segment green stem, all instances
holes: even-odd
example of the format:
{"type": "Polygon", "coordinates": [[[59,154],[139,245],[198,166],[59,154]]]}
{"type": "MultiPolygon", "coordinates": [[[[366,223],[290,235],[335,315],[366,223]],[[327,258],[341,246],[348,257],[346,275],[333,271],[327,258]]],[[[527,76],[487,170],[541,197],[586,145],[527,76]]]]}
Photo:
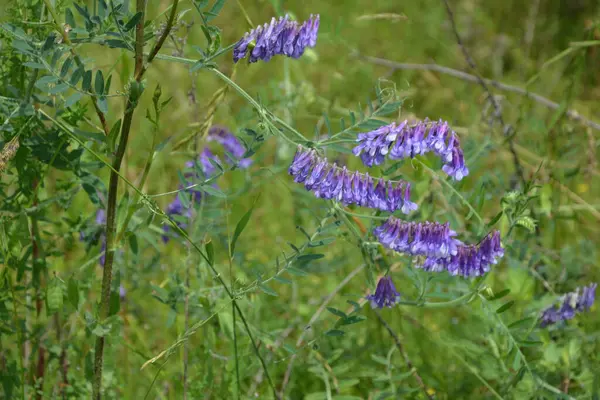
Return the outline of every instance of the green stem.
{"type": "Polygon", "coordinates": [[[420,307],[425,308],[440,308],[451,307],[466,304],[470,302],[477,294],[477,292],[469,292],[455,299],[449,301],[443,302],[421,302],[399,301],[398,303],[399,305],[420,307]]]}

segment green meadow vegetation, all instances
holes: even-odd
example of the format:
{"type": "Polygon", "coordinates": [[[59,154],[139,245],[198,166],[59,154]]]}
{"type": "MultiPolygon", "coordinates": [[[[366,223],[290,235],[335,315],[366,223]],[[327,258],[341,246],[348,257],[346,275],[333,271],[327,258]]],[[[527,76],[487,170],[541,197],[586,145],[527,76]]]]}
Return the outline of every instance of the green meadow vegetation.
{"type": "Polygon", "coordinates": [[[600,68],[600,5],[597,1],[357,0],[338,1],[290,0],[6,0],[0,10],[0,398],[13,399],[558,399],[600,399],[600,319],[598,304],[555,324],[541,324],[543,310],[566,299],[562,295],[600,281],[600,68]],[[372,233],[391,213],[316,197],[287,173],[298,145],[315,149],[336,164],[381,178],[410,181],[416,212],[393,215],[407,221],[448,223],[464,243],[479,243],[490,231],[499,230],[505,255],[484,275],[470,278],[420,269],[424,259],[390,251],[372,233]],[[446,120],[459,137],[469,175],[460,180],[450,179],[432,153],[367,168],[353,152],[358,135],[397,121],[446,120]],[[231,60],[234,44],[256,27],[286,14],[300,23],[320,15],[317,43],[297,58],[276,55],[268,61],[231,60]],[[367,299],[384,275],[391,276],[401,299],[392,307],[374,308],[367,299]],[[238,155],[212,132],[222,128],[234,134],[243,151],[238,155]],[[208,149],[217,156],[195,162],[208,149]]]}

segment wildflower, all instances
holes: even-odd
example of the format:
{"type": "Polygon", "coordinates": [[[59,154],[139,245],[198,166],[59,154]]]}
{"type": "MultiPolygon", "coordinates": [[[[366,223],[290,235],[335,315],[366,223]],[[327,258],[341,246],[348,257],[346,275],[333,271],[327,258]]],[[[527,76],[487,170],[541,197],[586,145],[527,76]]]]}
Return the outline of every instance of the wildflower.
{"type": "Polygon", "coordinates": [[[208,141],[215,141],[221,144],[226,151],[235,157],[233,161],[229,155],[227,155],[227,161],[232,164],[237,162],[241,168],[246,168],[250,166],[253,161],[249,158],[242,158],[246,152],[245,148],[236,136],[227,129],[220,126],[212,126],[208,133],[208,141]]]}
{"type": "Polygon", "coordinates": [[[390,215],[387,221],[372,232],[382,245],[395,251],[412,255],[422,255],[432,257],[447,257],[457,254],[457,247],[462,243],[458,240],[453,238],[457,233],[449,228],[449,224],[440,224],[436,222],[426,222],[422,223],[412,222],[405,222],[390,215]]]}
{"type": "Polygon", "coordinates": [[[294,159],[288,170],[289,174],[294,177],[294,181],[298,183],[304,183],[306,189],[313,192],[316,197],[326,199],[331,199],[339,201],[346,205],[351,204],[392,212],[399,210],[407,214],[416,209],[417,205],[410,201],[410,183],[403,181],[395,182],[374,178],[366,174],[348,171],[345,167],[341,168],[334,164],[328,163],[327,159],[318,156],[315,151],[298,146],[294,159]]]}
{"type": "MultiPolygon", "coordinates": [[[[180,195],[177,195],[173,201],[167,206],[166,214],[170,217],[174,219],[178,227],[183,230],[187,230],[187,224],[186,220],[191,219],[193,215],[192,206],[185,207],[181,201],[180,195]]],[[[162,239],[164,243],[167,243],[170,239],[168,235],[167,235],[170,230],[170,225],[164,225],[162,239]]],[[[199,191],[192,191],[192,195],[196,204],[196,197],[196,193],[202,193],[199,191]]],[[[198,197],[197,200],[200,201],[200,197],[198,197]]]]}
{"type": "Polygon", "coordinates": [[[437,272],[446,270],[452,275],[458,275],[466,277],[482,276],[489,271],[491,266],[497,264],[498,260],[504,256],[504,250],[501,245],[500,236],[499,231],[494,231],[486,236],[479,244],[473,245],[468,245],[460,243],[456,248],[456,253],[445,257],[435,257],[429,256],[421,267],[427,271],[437,272]]]}
{"type": "Polygon", "coordinates": [[[375,294],[373,294],[366,296],[366,299],[370,301],[372,308],[376,308],[391,307],[397,303],[400,299],[400,293],[396,289],[392,280],[390,276],[383,276],[379,281],[376,288],[375,294]]]}
{"type": "Polygon", "coordinates": [[[119,292],[120,300],[123,301],[125,300],[126,296],[126,290],[122,284],[119,287],[119,292]]]}
{"type": "Polygon", "coordinates": [[[560,303],[551,306],[542,312],[540,326],[543,327],[554,324],[561,321],[565,321],[573,318],[577,313],[589,310],[592,306],[595,300],[595,291],[598,284],[594,283],[586,287],[578,288],[573,292],[567,293],[560,298],[560,303]]]}
{"type": "Polygon", "coordinates": [[[249,62],[253,63],[259,60],[268,61],[275,55],[284,55],[294,58],[299,58],[304,52],[306,47],[314,47],[316,43],[320,20],[319,15],[312,16],[300,26],[298,22],[290,20],[288,14],[284,17],[280,17],[277,21],[274,17],[269,24],[266,23],[245,34],[243,38],[238,41],[233,50],[233,61],[236,63],[241,59],[245,58],[249,53],[249,62]]]}
{"type": "Polygon", "coordinates": [[[385,158],[389,153],[389,158],[395,160],[410,158],[427,153],[432,152],[443,160],[443,171],[458,181],[470,173],[464,163],[464,156],[458,137],[454,131],[449,128],[448,123],[441,120],[437,122],[427,120],[411,125],[406,120],[398,124],[394,123],[379,128],[373,131],[359,134],[357,139],[358,145],[353,149],[353,153],[361,158],[364,164],[369,167],[383,163],[385,158]]]}

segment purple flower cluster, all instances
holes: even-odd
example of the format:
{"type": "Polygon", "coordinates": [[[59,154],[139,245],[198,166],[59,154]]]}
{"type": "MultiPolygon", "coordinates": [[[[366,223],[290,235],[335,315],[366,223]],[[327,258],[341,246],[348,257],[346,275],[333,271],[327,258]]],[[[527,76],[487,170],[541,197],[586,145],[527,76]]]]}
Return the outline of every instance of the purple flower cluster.
{"type": "Polygon", "coordinates": [[[494,231],[486,236],[479,244],[473,245],[460,244],[456,248],[456,253],[445,257],[428,257],[422,266],[423,270],[436,272],[445,270],[454,276],[459,275],[465,277],[471,277],[483,275],[489,271],[491,266],[497,264],[498,260],[504,256],[504,249],[502,248],[499,231],[494,231]]]}
{"type": "Polygon", "coordinates": [[[417,205],[410,201],[410,183],[402,181],[396,183],[382,179],[376,180],[366,174],[348,171],[345,167],[341,168],[334,164],[329,164],[326,158],[319,157],[315,151],[299,146],[288,171],[296,183],[304,183],[306,189],[313,192],[316,197],[326,199],[331,199],[339,201],[346,205],[351,204],[392,212],[399,210],[407,214],[416,209],[417,205]]]}
{"type": "Polygon", "coordinates": [[[319,15],[312,16],[300,26],[298,22],[290,20],[288,14],[284,17],[280,17],[277,21],[274,17],[269,24],[266,23],[245,34],[243,38],[238,41],[233,50],[233,61],[236,63],[241,59],[245,58],[249,53],[249,62],[253,63],[259,60],[268,61],[275,55],[284,55],[294,58],[299,58],[304,52],[306,47],[314,47],[316,43],[319,26],[319,15]]]}
{"type": "Polygon", "coordinates": [[[428,222],[421,223],[415,222],[406,222],[392,216],[390,216],[386,222],[374,230],[375,237],[386,247],[398,252],[404,253],[416,256],[419,255],[438,258],[456,255],[458,251],[457,247],[462,244],[459,240],[455,239],[456,232],[450,229],[449,223],[443,224],[428,222]]]}
{"type": "Polygon", "coordinates": [[[391,307],[397,303],[400,299],[400,293],[396,289],[391,277],[386,275],[380,279],[378,283],[374,294],[366,296],[366,299],[370,301],[372,308],[376,308],[391,307]]]}
{"type": "Polygon", "coordinates": [[[383,163],[385,158],[389,153],[389,158],[396,160],[407,158],[412,158],[418,155],[432,152],[442,159],[444,164],[442,169],[456,180],[460,180],[470,173],[464,163],[464,156],[458,137],[454,131],[449,128],[448,123],[441,120],[437,122],[425,120],[412,125],[405,121],[398,124],[394,123],[379,128],[373,131],[359,134],[357,139],[358,145],[353,149],[353,153],[361,158],[364,164],[369,167],[383,163]]]}
{"type": "Polygon", "coordinates": [[[554,305],[546,309],[542,312],[540,326],[543,327],[554,324],[561,321],[565,321],[574,318],[576,314],[590,309],[595,301],[595,293],[597,285],[598,284],[594,283],[586,287],[578,288],[574,292],[568,293],[561,297],[560,304],[554,305]]]}
{"type": "Polygon", "coordinates": [[[208,133],[208,141],[215,141],[223,146],[224,150],[232,155],[236,159],[233,159],[227,154],[227,161],[232,164],[237,162],[241,168],[247,168],[252,164],[252,160],[249,158],[242,158],[246,152],[246,149],[235,135],[226,128],[221,126],[212,126],[208,133]]]}

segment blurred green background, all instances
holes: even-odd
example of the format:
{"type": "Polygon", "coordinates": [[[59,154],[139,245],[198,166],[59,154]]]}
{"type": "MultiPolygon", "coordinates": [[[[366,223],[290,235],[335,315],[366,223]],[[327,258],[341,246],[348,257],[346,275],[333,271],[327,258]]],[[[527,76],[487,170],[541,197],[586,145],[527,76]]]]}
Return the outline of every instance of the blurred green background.
{"type": "MultiPolygon", "coordinates": [[[[478,224],[463,200],[475,204],[487,224],[501,209],[501,197],[521,187],[506,136],[493,120],[494,110],[479,82],[435,71],[440,66],[495,80],[522,93],[489,83],[506,124],[512,127],[511,139],[525,176],[539,185],[529,206],[538,226],[537,233],[519,229],[503,242],[508,254],[485,279],[494,292],[511,289],[506,299],[516,302],[506,313],[495,315],[498,304],[475,302],[467,306],[436,310],[409,306],[380,312],[402,343],[404,354],[400,354],[392,336],[367,305],[361,312],[367,320],[344,328],[345,336],[326,336],[338,319],[326,306],[349,312],[369,290],[361,254],[344,228],[331,234],[336,242],[316,249],[326,257],[303,265],[307,276],[287,276],[244,294],[239,300],[278,390],[285,381],[288,364],[294,360],[284,396],[292,399],[493,398],[490,385],[504,398],[591,398],[600,378],[600,319],[597,306],[562,329],[534,332],[536,343],[521,346],[522,356],[516,356],[506,325],[526,317],[533,317],[558,295],[599,279],[600,173],[597,154],[600,134],[600,4],[594,0],[451,1],[458,31],[478,70],[471,70],[458,46],[443,1],[294,1],[228,0],[213,24],[221,28],[223,46],[236,42],[250,27],[244,13],[255,26],[287,12],[300,21],[320,13],[321,27],[317,45],[298,60],[276,57],[267,63],[239,64],[232,79],[271,111],[309,137],[340,131],[339,120],[351,110],[366,110],[378,84],[395,89],[404,102],[400,112],[387,119],[445,119],[459,132],[471,174],[460,183],[452,183],[462,200],[442,182],[444,175],[432,175],[415,163],[405,162],[399,172],[414,183],[414,199],[421,206],[417,219],[447,221],[466,239],[476,242],[478,224]],[[428,389],[424,392],[413,375],[416,370],[428,389]],[[535,93],[548,100],[533,99],[524,92],[535,93]],[[529,368],[519,376],[523,364],[529,368]]],[[[190,276],[190,325],[219,312],[187,339],[189,353],[188,398],[234,399],[236,391],[231,307],[197,256],[177,240],[163,246],[156,231],[140,226],[140,252],[125,250],[118,264],[119,280],[128,292],[119,313],[123,323],[118,337],[111,339],[106,350],[105,383],[108,398],[182,399],[182,348],[165,361],[140,370],[141,365],[173,344],[184,331],[185,280],[190,276]]],[[[296,149],[275,137],[268,137],[249,171],[232,171],[218,181],[231,198],[209,200],[195,224],[195,239],[213,239],[218,270],[240,288],[275,274],[275,260],[290,242],[299,246],[307,240],[297,225],[312,234],[329,207],[291,182],[285,171],[296,149]],[[227,238],[260,193],[249,225],[240,238],[232,264],[228,263],[227,238]]],[[[158,82],[165,98],[173,97],[161,118],[157,142],[171,139],[156,157],[143,191],[152,195],[177,190],[178,172],[205,144],[199,127],[206,119],[212,98],[224,84],[206,69],[191,73],[188,65],[156,59],[145,77],[147,88],[136,115],[122,173],[133,183],[139,178],[152,144],[153,127],[144,117],[158,82]],[[194,145],[175,150],[172,143],[195,133],[194,145]]],[[[74,274],[89,286],[88,310],[98,296],[102,272],[76,241],[62,241],[56,231],[53,235],[65,257],[55,257],[53,268],[65,277],[74,274]]],[[[272,398],[259,362],[238,318],[237,329],[242,398],[272,398]]],[[[83,311],[67,323],[72,384],[85,388],[93,337],[85,329],[83,311]]],[[[207,46],[191,2],[182,0],[180,10],[189,9],[161,53],[195,59],[200,57],[194,46],[207,46]]],[[[113,72],[112,91],[122,91],[133,71],[133,58],[127,51],[86,44],[79,49],[97,68],[113,72]]],[[[242,136],[242,128],[260,129],[250,104],[230,89],[211,114],[213,123],[224,125],[242,136]]],[[[397,288],[408,299],[418,296],[417,285],[432,276],[412,267],[409,258],[389,255],[397,288]]],[[[471,282],[437,274],[429,287],[441,298],[469,290],[471,282]]],[[[70,217],[95,215],[86,193],[79,194],[69,210],[70,217]]],[[[123,114],[124,98],[110,98],[109,127],[123,114]]],[[[350,155],[328,150],[328,156],[360,170],[359,162],[350,155]]],[[[230,52],[214,60],[228,77],[234,70],[230,52]]],[[[148,19],[168,8],[168,1],[149,1],[148,19]]],[[[173,194],[155,198],[164,210],[173,194]]],[[[509,221],[502,217],[496,226],[505,235],[509,221]]],[[[59,374],[58,364],[49,363],[49,377],[59,374]]],[[[356,219],[368,231],[378,222],[356,219]]],[[[53,394],[51,378],[44,386],[48,398],[53,394]]],[[[90,104],[89,119],[98,124],[90,104]]]]}

